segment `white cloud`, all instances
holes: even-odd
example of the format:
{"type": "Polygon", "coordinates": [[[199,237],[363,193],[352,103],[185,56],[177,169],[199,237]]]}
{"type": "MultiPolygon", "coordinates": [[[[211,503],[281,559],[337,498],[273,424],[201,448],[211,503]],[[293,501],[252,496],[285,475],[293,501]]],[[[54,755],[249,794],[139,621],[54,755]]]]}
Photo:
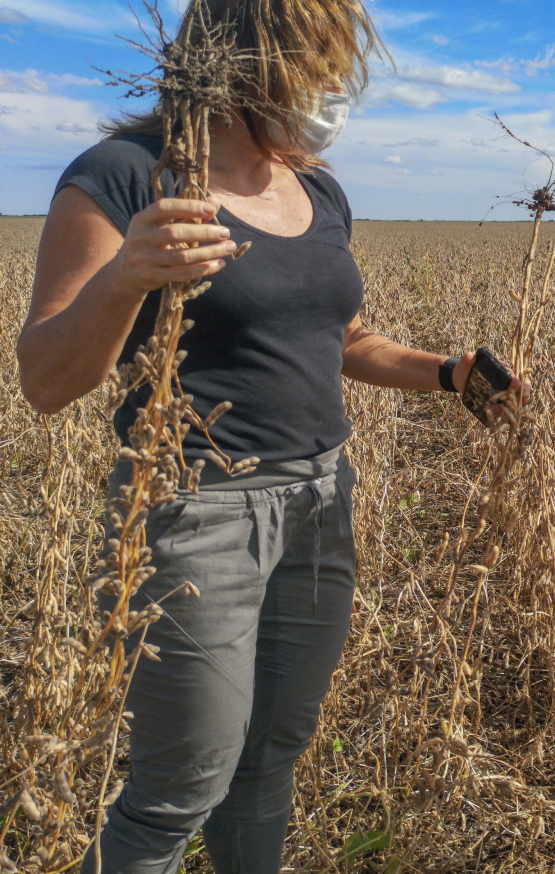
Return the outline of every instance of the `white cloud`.
{"type": "Polygon", "coordinates": [[[362,101],[364,106],[377,106],[389,101],[396,102],[412,108],[424,110],[433,109],[438,103],[447,102],[449,98],[443,96],[441,92],[415,84],[391,79],[387,80],[380,79],[371,81],[362,101]]]}
{"type": "Polygon", "coordinates": [[[88,122],[84,123],[74,123],[65,121],[59,123],[56,127],[57,131],[65,132],[74,134],[87,133],[98,131],[97,124],[88,122]]]}
{"type": "Polygon", "coordinates": [[[540,71],[555,67],[555,43],[547,47],[544,57],[535,59],[526,63],[525,68],[526,75],[532,77],[536,77],[540,71]]]}
{"type": "Polygon", "coordinates": [[[520,86],[507,79],[503,79],[484,72],[445,65],[441,66],[415,65],[400,68],[398,72],[399,78],[409,81],[416,81],[428,84],[438,85],[448,88],[474,90],[492,94],[513,93],[521,90],[520,86]]]}
{"type": "Polygon", "coordinates": [[[508,75],[516,71],[519,67],[519,63],[514,58],[510,57],[511,58],[504,58],[489,62],[489,61],[474,60],[474,64],[479,67],[497,70],[507,75],[508,75]]]}
{"type": "Polygon", "coordinates": [[[422,22],[434,17],[434,14],[430,12],[426,13],[410,13],[400,14],[380,12],[373,16],[378,25],[379,29],[388,30],[395,30],[416,25],[422,22]]]}
{"type": "Polygon", "coordinates": [[[35,76],[21,77],[21,84],[26,88],[33,91],[40,93],[46,93],[50,90],[48,84],[44,81],[35,76]]]}
{"type": "Polygon", "coordinates": [[[389,148],[393,148],[409,146],[429,146],[433,147],[438,146],[439,140],[435,139],[426,139],[419,137],[414,137],[400,142],[392,143],[383,143],[382,146],[389,148]]]}
{"type": "Polygon", "coordinates": [[[67,29],[96,33],[113,30],[117,23],[132,21],[132,15],[121,9],[114,9],[114,3],[92,4],[79,0],[79,4],[65,0],[17,0],[19,13],[30,19],[44,23],[57,25],[67,29]],[[83,11],[74,11],[78,4],[83,11]]]}
{"type": "Polygon", "coordinates": [[[98,78],[90,78],[74,75],[69,73],[63,74],[55,74],[50,73],[46,74],[42,74],[53,84],[83,86],[92,86],[105,85],[105,82],[98,78]]]}
{"type": "Polygon", "coordinates": [[[540,72],[555,68],[555,43],[547,46],[544,55],[539,55],[533,59],[516,59],[513,57],[503,58],[493,61],[485,61],[477,60],[474,62],[476,66],[484,68],[498,70],[506,75],[520,73],[533,78],[537,77],[540,72]]]}
{"type": "Polygon", "coordinates": [[[41,162],[59,161],[75,154],[75,142],[79,143],[78,149],[86,148],[99,140],[100,134],[97,129],[98,109],[93,103],[85,100],[78,100],[52,93],[42,93],[30,91],[14,93],[6,92],[2,94],[3,111],[0,117],[0,139],[5,147],[15,153],[20,160],[30,153],[41,162]]]}
{"type": "Polygon", "coordinates": [[[449,39],[443,35],[439,34],[435,35],[434,34],[431,38],[436,45],[444,46],[448,44],[449,43],[449,39]]]}
{"type": "Polygon", "coordinates": [[[14,92],[18,91],[17,85],[13,79],[0,71],[0,92],[14,92]]]}
{"type": "Polygon", "coordinates": [[[410,171],[408,169],[404,168],[399,168],[394,170],[395,173],[399,175],[410,175],[410,171]]]}
{"type": "Polygon", "coordinates": [[[471,28],[469,32],[472,34],[477,33],[482,33],[486,31],[498,31],[502,26],[500,21],[485,20],[478,23],[471,28]]]}
{"type": "Polygon", "coordinates": [[[183,15],[186,10],[188,4],[188,0],[166,0],[171,10],[179,15],[183,15]]]}
{"type": "Polygon", "coordinates": [[[14,24],[18,25],[25,24],[29,19],[20,12],[10,7],[4,6],[0,6],[0,24],[14,24]]]}
{"type": "Polygon", "coordinates": [[[401,156],[397,155],[391,155],[393,156],[388,156],[384,159],[386,162],[398,164],[403,162],[401,156]]]}
{"type": "MultiPolygon", "coordinates": [[[[467,67],[425,63],[417,56],[406,54],[399,59],[399,53],[395,52],[397,63],[396,75],[383,64],[373,64],[371,70],[371,81],[362,101],[361,106],[375,107],[387,102],[399,103],[416,109],[427,110],[436,108],[439,104],[461,99],[461,92],[474,92],[497,95],[513,94],[521,92],[521,86],[507,77],[467,67]]],[[[468,99],[468,95],[463,95],[463,99],[468,99]]]]}
{"type": "Polygon", "coordinates": [[[32,68],[25,71],[0,70],[0,91],[31,91],[39,93],[47,93],[53,88],[68,86],[79,86],[104,85],[103,80],[77,76],[70,74],[62,74],[40,73],[32,68]]]}
{"type": "Polygon", "coordinates": [[[503,122],[516,134],[527,139],[540,147],[542,143],[535,138],[537,134],[541,132],[543,141],[543,134],[546,128],[553,123],[553,112],[546,110],[535,112],[510,113],[502,117],[503,122]]]}

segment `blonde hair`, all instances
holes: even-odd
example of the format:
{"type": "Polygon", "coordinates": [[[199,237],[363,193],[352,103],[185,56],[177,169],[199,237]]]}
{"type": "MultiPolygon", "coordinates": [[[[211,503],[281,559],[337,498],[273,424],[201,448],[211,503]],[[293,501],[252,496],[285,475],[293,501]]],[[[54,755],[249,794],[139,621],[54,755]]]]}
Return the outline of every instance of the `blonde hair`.
{"type": "MultiPolygon", "coordinates": [[[[281,161],[302,172],[324,163],[320,158],[286,151],[270,137],[268,120],[277,121],[292,144],[296,141],[298,110],[312,110],[317,103],[319,94],[327,82],[338,82],[354,99],[360,95],[368,83],[367,61],[372,52],[379,54],[384,47],[361,0],[204,0],[204,13],[212,26],[231,21],[235,48],[249,56],[245,77],[230,86],[244,96],[242,115],[257,149],[266,159],[281,161]]],[[[101,129],[111,137],[133,134],[162,135],[161,115],[155,111],[143,115],[131,114],[103,123],[101,129]]],[[[194,5],[192,1],[184,16],[176,42],[179,47],[188,39],[195,40],[196,23],[194,5]]]]}

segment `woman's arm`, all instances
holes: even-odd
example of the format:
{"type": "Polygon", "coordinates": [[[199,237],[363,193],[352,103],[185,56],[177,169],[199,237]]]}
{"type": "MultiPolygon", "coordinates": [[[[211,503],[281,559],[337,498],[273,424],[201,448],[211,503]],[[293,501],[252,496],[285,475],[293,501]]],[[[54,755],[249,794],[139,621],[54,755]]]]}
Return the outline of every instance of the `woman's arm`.
{"type": "MultiPolygon", "coordinates": [[[[380,335],[371,332],[363,326],[360,315],[357,315],[345,333],[342,374],[350,378],[373,385],[395,388],[427,390],[441,390],[439,379],[439,367],[447,360],[447,356],[414,349],[398,344],[380,335]]],[[[452,374],[453,382],[458,391],[462,391],[475,360],[474,353],[466,352],[454,369],[452,374]]]]}
{"type": "Polygon", "coordinates": [[[41,239],[30,311],[21,333],[17,347],[23,393],[34,407],[43,413],[53,413],[100,385],[116,362],[147,293],[169,282],[186,282],[218,272],[226,263],[221,259],[235,249],[235,243],[221,241],[230,235],[227,229],[207,224],[179,223],[195,217],[206,223],[217,211],[217,204],[174,199],[161,200],[134,216],[125,239],[96,203],[77,186],[69,185],[55,197],[41,239]],[[195,248],[170,248],[179,242],[213,243],[195,248]]]}
{"type": "MultiPolygon", "coordinates": [[[[357,315],[347,328],[344,341],[342,374],[347,377],[364,383],[385,387],[434,391],[442,389],[439,380],[439,366],[447,360],[447,356],[413,349],[396,343],[380,335],[371,332],[363,326],[360,315],[357,315]]],[[[452,382],[460,393],[464,390],[470,371],[476,360],[474,353],[466,352],[453,369],[452,382]]],[[[531,387],[527,382],[524,386],[524,404],[528,403],[531,387]]],[[[513,376],[510,385],[518,391],[522,386],[522,382],[513,376]]],[[[498,403],[488,406],[496,416],[500,414],[501,407],[498,403]]]]}

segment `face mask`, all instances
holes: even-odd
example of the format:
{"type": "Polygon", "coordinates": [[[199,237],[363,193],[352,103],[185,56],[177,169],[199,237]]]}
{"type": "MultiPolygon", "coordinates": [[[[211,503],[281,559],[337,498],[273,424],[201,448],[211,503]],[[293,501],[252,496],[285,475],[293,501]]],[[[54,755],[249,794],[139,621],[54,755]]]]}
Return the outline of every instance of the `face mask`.
{"type": "MultiPolygon", "coordinates": [[[[332,145],[343,131],[346,124],[351,102],[351,98],[347,95],[324,91],[319,106],[310,113],[297,113],[298,131],[297,146],[309,154],[317,154],[332,145]]],[[[277,145],[289,148],[290,144],[278,122],[271,119],[268,123],[268,132],[277,145]]]]}

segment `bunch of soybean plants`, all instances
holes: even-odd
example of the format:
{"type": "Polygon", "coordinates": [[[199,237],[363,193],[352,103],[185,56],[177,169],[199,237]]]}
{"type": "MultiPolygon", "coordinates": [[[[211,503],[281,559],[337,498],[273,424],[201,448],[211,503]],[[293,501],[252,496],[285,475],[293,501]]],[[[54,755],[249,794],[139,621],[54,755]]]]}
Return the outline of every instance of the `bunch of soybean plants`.
{"type": "MultiPolygon", "coordinates": [[[[130,446],[120,449],[118,459],[132,463],[132,478],[107,505],[112,536],[95,572],[84,580],[70,550],[80,503],[82,470],[77,458],[82,449],[91,450],[83,402],[58,425],[64,435],[57,453],[50,423],[45,424],[49,439],[48,466],[40,488],[49,531],[33,604],[34,627],[26,647],[21,682],[6,731],[4,776],[0,788],[8,793],[3,806],[4,821],[0,836],[0,872],[10,874],[19,866],[31,871],[62,871],[78,863],[89,840],[85,823],[94,813],[96,839],[105,821],[105,808],[116,799],[124,784],[114,771],[119,732],[134,715],[125,710],[126,695],[140,656],[158,660],[157,649],[145,641],[148,627],[164,613],[160,601],[139,612],[132,610],[132,597],[156,569],[149,564],[151,552],[146,543],[145,524],[150,507],[173,500],[178,486],[197,495],[204,459],[187,466],[182,446],[191,425],[204,433],[212,448],[205,454],[232,477],[253,470],[259,459],[253,457],[234,464],[213,442],[208,429],[232,405],[223,401],[203,421],[192,407],[193,398],[182,390],[177,371],[186,354],[179,341],[193,323],[182,319],[184,302],[206,291],[211,284],[195,281],[164,286],[153,335],[136,351],[133,362],[111,372],[107,405],[110,412],[122,404],[129,393],[147,385],[150,394],[129,432],[130,446]],[[101,591],[117,598],[114,610],[93,619],[90,601],[92,591],[101,591]],[[78,613],[68,593],[68,579],[71,571],[78,574],[87,606],[78,613]],[[94,795],[85,786],[90,770],[97,771],[94,795]],[[126,653],[124,641],[135,633],[135,646],[126,653]],[[15,823],[20,817],[29,823],[26,829],[15,823]]],[[[207,198],[210,112],[226,116],[237,107],[228,84],[241,76],[242,55],[234,50],[232,25],[212,28],[203,15],[203,3],[198,0],[175,41],[168,39],[156,7],[148,8],[159,33],[159,45],[151,43],[143,51],[155,59],[162,76],[131,77],[131,93],[159,93],[164,147],[151,179],[156,201],[164,196],[159,178],[166,167],[173,171],[179,198],[207,198]]],[[[185,581],[171,596],[199,594],[193,582],[185,581]]],[[[102,861],[96,840],[96,871],[100,874],[102,861]]],[[[249,247],[246,243],[234,255],[239,258],[249,247]]]]}

